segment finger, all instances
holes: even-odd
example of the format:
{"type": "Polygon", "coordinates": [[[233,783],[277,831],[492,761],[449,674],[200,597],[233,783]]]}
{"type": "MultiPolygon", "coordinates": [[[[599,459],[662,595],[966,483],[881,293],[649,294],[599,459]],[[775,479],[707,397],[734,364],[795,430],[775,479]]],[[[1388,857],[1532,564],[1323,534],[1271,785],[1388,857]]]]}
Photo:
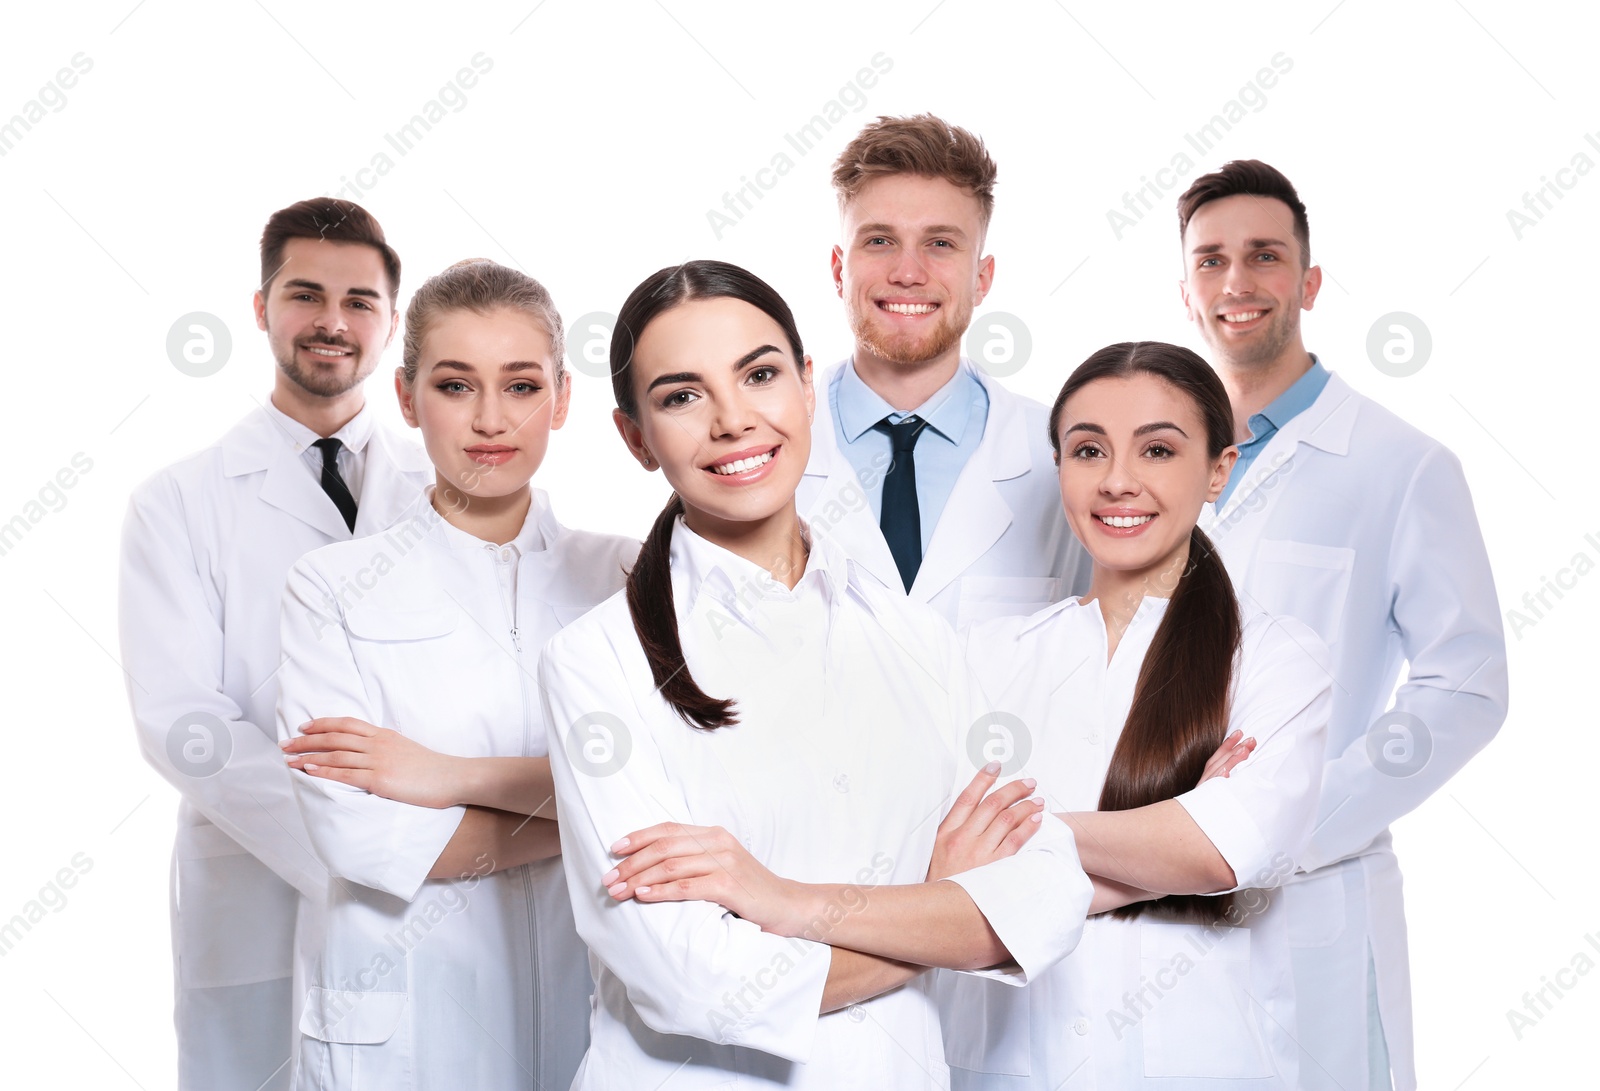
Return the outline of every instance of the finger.
{"type": "Polygon", "coordinates": [[[713,831],[722,827],[711,827],[693,826],[675,822],[666,822],[635,831],[618,840],[611,848],[612,854],[625,855],[637,852],[641,849],[664,838],[684,836],[707,836],[713,831]]]}
{"type": "Polygon", "coordinates": [[[960,827],[992,786],[999,775],[1001,767],[999,762],[991,762],[976,774],[966,787],[958,794],[949,811],[940,825],[940,829],[960,827]]]}
{"type": "Polygon", "coordinates": [[[303,735],[290,740],[280,746],[287,753],[300,753],[329,752],[339,750],[353,752],[368,752],[371,748],[371,737],[339,732],[326,732],[313,735],[303,735]]]}
{"type": "Polygon", "coordinates": [[[1037,833],[1042,826],[1045,807],[1043,801],[1039,800],[1032,813],[1023,818],[1002,840],[997,849],[998,857],[1004,857],[1013,855],[1018,851],[1037,833]]]}
{"type": "Polygon", "coordinates": [[[332,732],[340,732],[368,737],[376,734],[378,728],[368,722],[352,717],[327,717],[313,719],[301,727],[301,734],[314,734],[332,732]]]}
{"type": "Polygon", "coordinates": [[[294,767],[308,769],[313,764],[322,767],[350,769],[372,769],[374,764],[368,755],[345,751],[329,751],[288,758],[288,764],[294,767]]]}
{"type": "MultiPolygon", "coordinates": [[[[627,880],[650,868],[660,865],[668,861],[709,857],[709,852],[703,838],[694,836],[666,836],[652,841],[636,849],[631,848],[613,871],[623,880],[627,880]]],[[[705,829],[710,836],[717,828],[690,827],[693,829],[705,829]]]]}
{"type": "Polygon", "coordinates": [[[1226,777],[1235,768],[1249,757],[1253,752],[1256,746],[1256,742],[1252,737],[1235,746],[1234,750],[1223,763],[1222,771],[1220,775],[1226,777]]]}
{"type": "Polygon", "coordinates": [[[633,888],[650,887],[693,879],[705,878],[717,874],[720,870],[710,858],[703,856],[691,857],[674,857],[642,870],[630,876],[622,875],[612,883],[610,889],[625,885],[633,888]]]}
{"type": "Polygon", "coordinates": [[[982,830],[991,824],[998,815],[1008,808],[1031,795],[1037,784],[1033,778],[1023,778],[996,789],[987,796],[974,810],[967,824],[975,830],[982,830]]]}
{"type": "Polygon", "coordinates": [[[370,791],[371,775],[369,770],[350,768],[343,768],[310,764],[302,766],[302,771],[312,776],[345,784],[370,791]]]}
{"type": "Polygon", "coordinates": [[[1021,800],[997,814],[986,829],[982,831],[980,843],[985,851],[992,853],[998,852],[1003,841],[1019,826],[1027,823],[1034,815],[1042,812],[1043,802],[1038,796],[1021,800]]]}

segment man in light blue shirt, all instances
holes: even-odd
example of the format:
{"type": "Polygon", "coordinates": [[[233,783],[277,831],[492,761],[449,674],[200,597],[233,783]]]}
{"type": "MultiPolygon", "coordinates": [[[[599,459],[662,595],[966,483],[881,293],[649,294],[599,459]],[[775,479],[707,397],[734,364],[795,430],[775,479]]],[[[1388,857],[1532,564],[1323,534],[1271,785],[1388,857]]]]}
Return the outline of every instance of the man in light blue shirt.
{"type": "Polygon", "coordinates": [[[1214,504],[1220,511],[1238,484],[1246,478],[1252,465],[1274,435],[1290,421],[1313,404],[1328,382],[1330,372],[1310,353],[1311,367],[1268,405],[1248,418],[1249,438],[1237,443],[1239,454],[1228,481],[1214,504]]]}
{"type": "Polygon", "coordinates": [[[953,624],[1035,611],[1087,585],[1088,560],[1066,525],[1048,441],[1046,407],[1010,393],[961,356],[962,340],[993,279],[994,259],[983,252],[997,168],[978,137],[931,115],[881,119],[865,128],[841,153],[833,174],[841,211],[841,240],[831,254],[835,288],[845,305],[856,343],[852,355],[818,380],[828,411],[815,416],[812,456],[796,500],[812,527],[834,535],[855,561],[880,581],[934,607],[953,624]]]}

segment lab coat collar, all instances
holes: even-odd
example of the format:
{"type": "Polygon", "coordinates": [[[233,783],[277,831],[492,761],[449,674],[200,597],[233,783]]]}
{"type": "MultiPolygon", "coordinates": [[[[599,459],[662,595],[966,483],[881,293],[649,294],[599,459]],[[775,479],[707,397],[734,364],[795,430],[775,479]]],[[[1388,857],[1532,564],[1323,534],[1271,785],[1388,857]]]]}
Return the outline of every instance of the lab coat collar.
{"type": "Polygon", "coordinates": [[[690,529],[680,515],[674,526],[670,550],[675,604],[681,619],[710,603],[752,627],[758,627],[762,600],[792,598],[808,593],[808,585],[819,585],[831,613],[852,577],[849,562],[842,549],[824,535],[816,534],[801,520],[801,531],[809,547],[805,571],[793,591],[771,576],[767,569],[707,540],[690,529]]]}
{"type": "MultiPolygon", "coordinates": [[[[303,449],[265,406],[259,405],[220,440],[224,476],[233,477],[265,471],[259,499],[303,521],[336,541],[352,537],[336,507],[302,461],[303,449]]],[[[354,536],[360,536],[381,530],[395,521],[413,497],[413,486],[406,477],[430,469],[424,451],[374,426],[370,403],[356,417],[366,416],[364,443],[370,443],[354,536]]]]}
{"type": "Polygon", "coordinates": [[[1209,531],[1219,524],[1225,524],[1244,503],[1292,459],[1301,443],[1339,457],[1348,456],[1352,434],[1360,410],[1361,398],[1338,374],[1330,371],[1326,385],[1311,406],[1288,421],[1272,437],[1250,468],[1248,477],[1237,486],[1221,509],[1212,504],[1206,505],[1201,518],[1201,528],[1209,531]]]}
{"type": "MultiPolygon", "coordinates": [[[[1104,616],[1096,600],[1086,604],[1077,596],[1069,596],[1063,600],[1043,609],[1028,617],[1017,631],[1019,636],[1051,623],[1058,616],[1073,610],[1088,610],[1094,612],[1098,624],[1104,625],[1104,616]]],[[[1146,595],[1142,600],[1129,624],[1130,630],[1153,615],[1158,619],[1163,616],[1170,599],[1146,595]]]]}
{"type": "MultiPolygon", "coordinates": [[[[988,550],[1011,525],[1013,515],[995,483],[1028,473],[1032,462],[1024,400],[994,381],[963,357],[962,367],[988,394],[989,408],[982,438],[957,479],[910,592],[912,599],[927,603],[988,550]]],[[[898,568],[879,527],[865,502],[850,503],[848,513],[826,530],[855,562],[888,588],[902,587],[898,568]]],[[[849,361],[835,365],[823,379],[823,389],[830,392],[829,405],[816,413],[812,429],[812,451],[804,476],[826,478],[822,491],[825,497],[859,497],[861,486],[849,461],[840,450],[834,428],[830,391],[849,361]]]]}
{"type": "MultiPolygon", "coordinates": [[[[295,446],[297,453],[302,453],[320,438],[313,430],[295,419],[276,406],[269,395],[261,405],[270,421],[276,425],[285,438],[295,446]]],[[[377,418],[369,405],[364,404],[357,414],[329,438],[338,438],[345,446],[358,453],[362,452],[373,434],[377,418]]]]}
{"type": "Polygon", "coordinates": [[[473,551],[513,549],[518,557],[549,548],[561,531],[546,493],[542,489],[532,488],[530,506],[521,529],[511,541],[506,543],[492,543],[455,526],[439,515],[431,505],[436,485],[429,485],[424,490],[419,503],[425,505],[437,521],[436,535],[443,544],[455,551],[473,551]]]}

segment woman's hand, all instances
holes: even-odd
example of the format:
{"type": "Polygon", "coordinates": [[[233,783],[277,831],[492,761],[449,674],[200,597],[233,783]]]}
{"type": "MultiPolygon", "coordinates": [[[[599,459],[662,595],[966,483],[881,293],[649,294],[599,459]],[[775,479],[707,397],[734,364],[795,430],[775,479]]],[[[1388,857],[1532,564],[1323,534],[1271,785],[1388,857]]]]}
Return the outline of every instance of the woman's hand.
{"type": "Polygon", "coordinates": [[[1030,778],[1017,781],[989,793],[1000,772],[1000,763],[991,763],[981,770],[958,796],[939,827],[927,877],[928,881],[939,880],[1015,854],[1039,828],[1045,805],[1043,799],[1029,798],[1037,783],[1030,778]]]}
{"type": "Polygon", "coordinates": [[[435,752],[400,733],[349,717],[316,719],[303,726],[301,735],[279,745],[289,755],[288,766],[315,776],[360,788],[380,797],[438,810],[464,802],[455,780],[461,759],[435,752]]]}
{"type": "Polygon", "coordinates": [[[612,852],[625,858],[601,879],[610,895],[619,902],[632,898],[641,902],[699,900],[716,903],[769,932],[787,935],[798,934],[808,924],[806,886],[780,878],[755,859],[733,835],[723,828],[664,823],[629,834],[612,846],[612,852]]]}
{"type": "Polygon", "coordinates": [[[1256,745],[1255,738],[1241,738],[1243,732],[1236,730],[1226,737],[1220,747],[1207,761],[1198,784],[1215,777],[1227,777],[1235,767],[1246,759],[1253,751],[1256,745]]]}

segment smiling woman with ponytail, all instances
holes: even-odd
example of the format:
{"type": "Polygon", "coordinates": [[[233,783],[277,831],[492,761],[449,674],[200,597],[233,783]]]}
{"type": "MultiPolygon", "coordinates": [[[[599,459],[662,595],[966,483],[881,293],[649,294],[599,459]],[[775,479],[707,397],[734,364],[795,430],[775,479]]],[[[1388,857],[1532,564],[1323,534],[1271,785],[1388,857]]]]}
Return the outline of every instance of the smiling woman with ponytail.
{"type": "Polygon", "coordinates": [[[1064,823],[1045,813],[1025,780],[988,793],[999,770],[974,770],[965,734],[988,706],[974,688],[956,636],[935,613],[856,569],[836,543],[798,519],[794,493],[808,461],[814,400],[809,368],[790,310],[769,286],[737,266],[703,260],[658,271],[631,294],[617,316],[611,352],[618,432],[643,469],[663,471],[673,489],[621,594],[570,626],[546,648],[540,666],[563,847],[576,920],[597,971],[591,1047],[573,1088],[812,1088],[841,1091],[942,1085],[945,1071],[930,966],[990,973],[1017,984],[1040,974],[1075,944],[1091,894],[1064,823]]]}
{"type": "Polygon", "coordinates": [[[1094,561],[1090,591],[1034,615],[985,623],[966,633],[970,659],[996,708],[1015,718],[1030,746],[1023,772],[1036,777],[1050,807],[1074,828],[1082,864],[1095,883],[1094,913],[1076,950],[1026,990],[1001,990],[970,978],[953,980],[943,998],[953,1089],[1057,1091],[1060,1087],[1292,1089],[1298,1087],[1299,1049],[1283,1028],[1295,1026],[1286,923],[1272,891],[1289,880],[1316,812],[1330,691],[1325,648],[1310,630],[1292,620],[1269,617],[1238,601],[1224,565],[1198,523],[1225,484],[1237,455],[1227,393],[1206,362],[1187,349],[1156,342],[1117,343],[1094,353],[1066,380],[1049,422],[1066,518],[1094,561]]]}

